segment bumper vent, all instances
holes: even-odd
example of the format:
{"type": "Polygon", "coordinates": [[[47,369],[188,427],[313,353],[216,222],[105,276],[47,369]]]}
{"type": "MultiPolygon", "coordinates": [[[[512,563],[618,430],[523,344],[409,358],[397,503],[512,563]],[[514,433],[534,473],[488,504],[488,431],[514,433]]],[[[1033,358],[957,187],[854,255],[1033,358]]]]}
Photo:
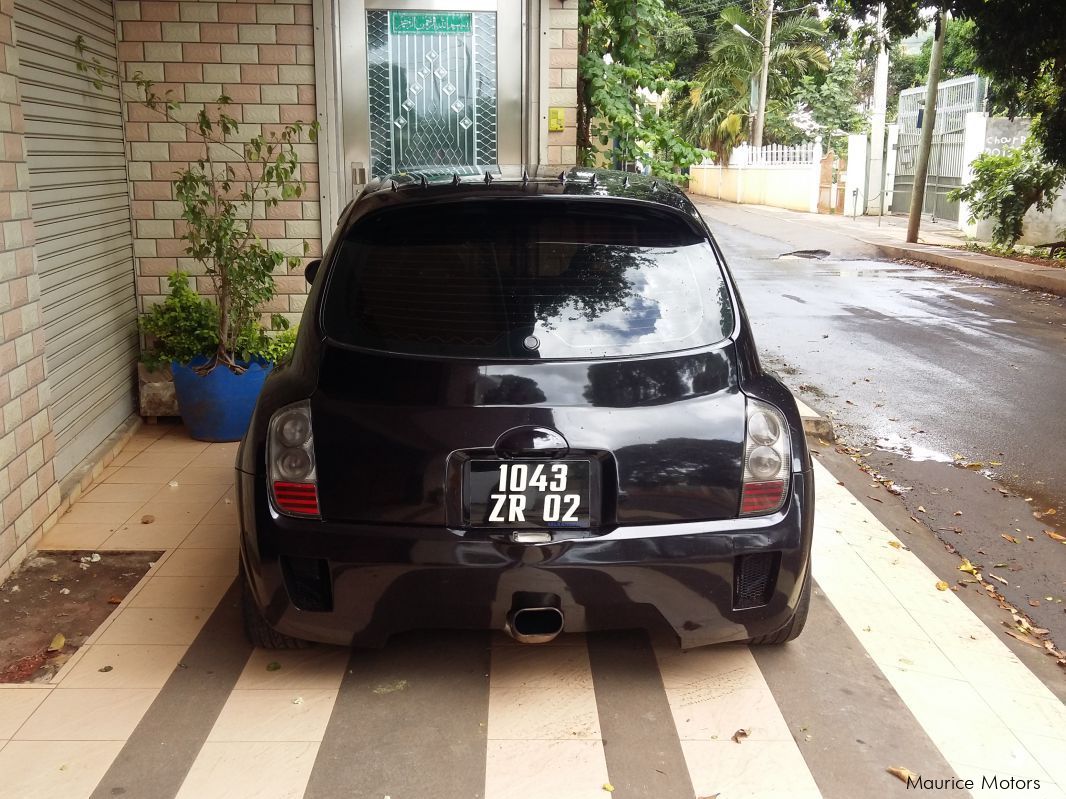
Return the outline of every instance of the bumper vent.
{"type": "Polygon", "coordinates": [[[281,562],[285,583],[292,603],[301,610],[322,612],[332,610],[332,595],[330,575],[328,563],[325,559],[282,556],[281,562]]]}
{"type": "Polygon", "coordinates": [[[775,587],[779,561],[779,553],[758,553],[738,556],[735,560],[734,571],[734,592],[733,605],[734,609],[748,609],[762,606],[768,603],[775,587]]]}

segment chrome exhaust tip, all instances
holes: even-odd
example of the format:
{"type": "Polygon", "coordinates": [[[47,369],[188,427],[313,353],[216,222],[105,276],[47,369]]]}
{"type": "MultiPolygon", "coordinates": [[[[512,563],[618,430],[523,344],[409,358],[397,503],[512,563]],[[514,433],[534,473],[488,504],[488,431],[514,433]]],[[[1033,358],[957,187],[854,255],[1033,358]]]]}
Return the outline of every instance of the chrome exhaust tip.
{"type": "Polygon", "coordinates": [[[550,607],[530,607],[514,610],[508,614],[505,630],[512,638],[521,643],[530,644],[537,644],[548,643],[554,639],[562,632],[564,624],[564,615],[558,608],[550,607]]]}

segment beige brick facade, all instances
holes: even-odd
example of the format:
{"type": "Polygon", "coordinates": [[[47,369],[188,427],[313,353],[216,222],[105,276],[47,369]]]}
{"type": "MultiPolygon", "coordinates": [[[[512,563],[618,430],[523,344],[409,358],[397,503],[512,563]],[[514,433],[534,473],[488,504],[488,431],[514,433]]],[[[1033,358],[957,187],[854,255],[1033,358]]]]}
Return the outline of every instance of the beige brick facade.
{"type": "Polygon", "coordinates": [[[572,165],[577,161],[576,136],[578,29],[577,0],[549,0],[549,52],[548,77],[549,95],[547,99],[549,108],[562,107],[565,113],[565,129],[561,131],[548,131],[548,164],[555,165],[572,165]]]}
{"type": "MultiPolygon", "coordinates": [[[[169,91],[183,105],[176,115],[182,121],[194,119],[198,111],[224,93],[234,102],[225,110],[240,123],[239,141],[278,131],[292,121],[312,122],[316,118],[313,31],[310,0],[254,0],[250,2],[186,0],[116,0],[119,23],[119,56],[127,82],[138,72],[155,81],[160,94],[169,91]]],[[[186,256],[179,205],[174,201],[171,183],[175,171],[202,156],[203,148],[194,132],[128,100],[126,130],[135,242],[137,289],[142,309],[158,300],[166,290],[166,275],[177,269],[202,276],[202,267],[186,256]]],[[[270,244],[290,254],[300,254],[305,239],[311,247],[309,258],[320,254],[317,147],[308,141],[300,146],[301,176],[308,186],[303,200],[282,202],[254,224],[256,232],[270,244]]],[[[307,287],[301,273],[289,274],[283,267],[277,277],[279,294],[265,311],[284,313],[296,322],[303,307],[307,287]]],[[[206,294],[211,286],[206,277],[197,278],[197,289],[206,294]]],[[[135,84],[126,83],[125,96],[136,96],[135,84]]],[[[233,154],[214,152],[222,160],[233,160],[233,154]]]]}
{"type": "Polygon", "coordinates": [[[34,252],[34,227],[30,220],[29,175],[25,157],[23,117],[18,90],[18,57],[14,42],[13,0],[0,0],[0,321],[2,325],[0,332],[0,581],[35,545],[47,520],[59,507],[59,491],[52,464],[55,448],[49,417],[50,398],[44,356],[44,339],[34,252]]]}

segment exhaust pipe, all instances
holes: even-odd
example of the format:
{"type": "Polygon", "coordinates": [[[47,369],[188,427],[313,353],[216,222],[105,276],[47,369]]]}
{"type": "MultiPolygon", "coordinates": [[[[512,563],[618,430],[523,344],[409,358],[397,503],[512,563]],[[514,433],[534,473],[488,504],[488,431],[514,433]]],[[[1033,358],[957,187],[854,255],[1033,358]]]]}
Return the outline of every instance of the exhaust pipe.
{"type": "Polygon", "coordinates": [[[563,613],[557,608],[551,607],[528,607],[514,610],[508,614],[505,629],[510,636],[520,643],[533,644],[547,643],[556,638],[563,629],[564,623],[563,613]]]}

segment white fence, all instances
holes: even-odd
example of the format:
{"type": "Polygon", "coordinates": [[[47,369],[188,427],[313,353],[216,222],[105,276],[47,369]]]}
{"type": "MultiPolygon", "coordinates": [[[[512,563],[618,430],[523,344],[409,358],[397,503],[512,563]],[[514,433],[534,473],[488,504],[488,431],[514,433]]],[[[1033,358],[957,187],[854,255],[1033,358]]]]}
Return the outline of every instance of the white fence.
{"type": "Polygon", "coordinates": [[[821,185],[820,177],[822,154],[821,138],[796,146],[768,145],[758,148],[743,145],[733,150],[728,165],[706,164],[693,166],[690,171],[689,190],[693,193],[738,203],[758,204],[806,212],[817,212],[821,185]]]}

